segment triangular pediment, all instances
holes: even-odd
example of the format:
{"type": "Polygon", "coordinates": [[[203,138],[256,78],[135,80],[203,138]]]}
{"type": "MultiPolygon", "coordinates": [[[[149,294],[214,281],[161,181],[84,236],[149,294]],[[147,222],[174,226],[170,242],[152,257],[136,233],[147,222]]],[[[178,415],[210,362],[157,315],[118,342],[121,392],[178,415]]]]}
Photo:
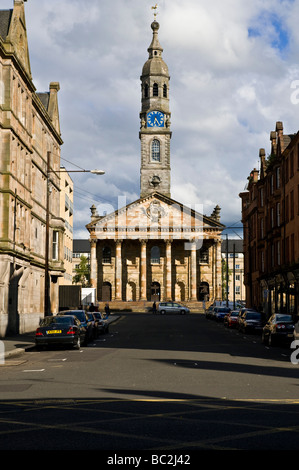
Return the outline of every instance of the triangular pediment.
{"type": "Polygon", "coordinates": [[[95,234],[99,238],[149,238],[153,236],[163,238],[180,238],[184,239],[198,236],[209,230],[220,232],[223,230],[224,226],[214,218],[203,215],[200,211],[202,205],[197,205],[189,207],[159,193],[153,193],[145,197],[139,199],[105,216],[95,216],[90,224],[87,225],[87,229],[95,234]]]}

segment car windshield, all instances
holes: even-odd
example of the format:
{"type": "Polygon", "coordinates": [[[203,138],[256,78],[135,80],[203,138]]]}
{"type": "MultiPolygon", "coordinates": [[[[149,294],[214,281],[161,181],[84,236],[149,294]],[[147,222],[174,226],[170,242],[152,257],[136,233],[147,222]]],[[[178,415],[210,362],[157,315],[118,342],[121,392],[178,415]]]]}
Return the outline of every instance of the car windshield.
{"type": "Polygon", "coordinates": [[[261,318],[261,314],[256,312],[251,312],[246,315],[246,319],[259,319],[261,318]]]}
{"type": "Polygon", "coordinates": [[[81,322],[86,322],[86,318],[85,313],[83,310],[75,310],[73,311],[68,311],[67,315],[72,315],[76,316],[79,320],[81,322]]]}
{"type": "Polygon", "coordinates": [[[238,316],[239,315],[239,311],[232,311],[231,314],[231,316],[238,316]]]}
{"type": "Polygon", "coordinates": [[[219,307],[218,312],[228,312],[231,310],[228,308],[220,308],[219,307]]]}
{"type": "Polygon", "coordinates": [[[291,322],[292,320],[292,316],[290,315],[286,315],[282,314],[280,315],[276,315],[276,320],[280,322],[291,322]]]}
{"type": "Polygon", "coordinates": [[[45,326],[47,327],[51,325],[58,325],[56,324],[65,325],[69,325],[73,323],[73,319],[70,317],[64,316],[58,317],[47,317],[43,319],[40,326],[45,326]]]}

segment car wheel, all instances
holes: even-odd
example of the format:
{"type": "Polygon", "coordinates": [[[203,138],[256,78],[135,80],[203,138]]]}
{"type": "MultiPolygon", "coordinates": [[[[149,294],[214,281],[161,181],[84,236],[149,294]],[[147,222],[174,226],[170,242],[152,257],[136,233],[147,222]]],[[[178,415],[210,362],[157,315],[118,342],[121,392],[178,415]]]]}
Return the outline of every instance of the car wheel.
{"type": "Polygon", "coordinates": [[[165,314],[165,310],[161,310],[161,314],[165,314]]]}
{"type": "Polygon", "coordinates": [[[183,310],[181,312],[182,315],[186,314],[186,312],[187,311],[183,310]]]}

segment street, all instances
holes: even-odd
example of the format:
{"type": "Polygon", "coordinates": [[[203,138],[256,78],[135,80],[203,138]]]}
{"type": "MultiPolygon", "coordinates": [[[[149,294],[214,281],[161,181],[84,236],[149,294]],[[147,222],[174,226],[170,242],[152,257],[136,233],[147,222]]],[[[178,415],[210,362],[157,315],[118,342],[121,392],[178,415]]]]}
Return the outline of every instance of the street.
{"type": "Polygon", "coordinates": [[[258,335],[244,335],[235,330],[228,330],[221,324],[208,320],[202,314],[178,315],[126,314],[110,326],[110,332],[78,351],[67,349],[31,350],[0,367],[0,450],[100,450],[99,456],[107,458],[119,451],[127,451],[134,455],[134,451],[161,452],[171,455],[183,455],[202,450],[276,450],[297,450],[299,443],[299,415],[298,404],[299,366],[290,362],[291,349],[287,347],[265,347],[258,335]]]}

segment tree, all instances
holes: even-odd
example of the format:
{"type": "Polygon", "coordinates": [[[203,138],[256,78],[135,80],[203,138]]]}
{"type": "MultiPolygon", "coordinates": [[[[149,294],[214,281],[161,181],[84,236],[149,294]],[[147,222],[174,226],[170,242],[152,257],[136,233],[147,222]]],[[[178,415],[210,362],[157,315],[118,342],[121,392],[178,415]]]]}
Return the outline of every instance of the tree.
{"type": "Polygon", "coordinates": [[[82,255],[80,258],[80,264],[75,268],[76,273],[74,277],[73,275],[73,284],[81,284],[83,288],[84,287],[89,287],[90,285],[90,268],[89,264],[88,259],[86,256],[82,255]]]}

